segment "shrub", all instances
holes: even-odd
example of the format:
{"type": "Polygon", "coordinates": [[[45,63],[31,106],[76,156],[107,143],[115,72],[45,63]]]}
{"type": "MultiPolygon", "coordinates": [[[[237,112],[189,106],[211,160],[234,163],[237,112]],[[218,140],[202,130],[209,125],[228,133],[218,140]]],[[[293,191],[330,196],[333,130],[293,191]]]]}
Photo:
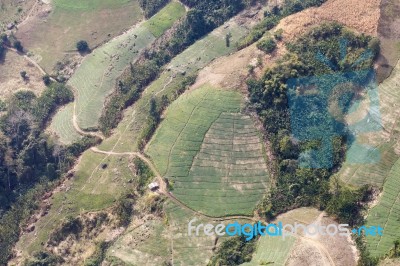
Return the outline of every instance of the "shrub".
{"type": "Polygon", "coordinates": [[[274,37],[277,41],[281,41],[282,40],[283,30],[284,29],[278,29],[278,30],[274,32],[274,37]]]}
{"type": "Polygon", "coordinates": [[[87,259],[84,265],[87,266],[94,266],[101,265],[105,257],[107,249],[108,249],[110,243],[108,242],[102,241],[98,243],[97,242],[96,247],[94,253],[87,259]]]}
{"type": "Polygon", "coordinates": [[[21,71],[20,74],[21,77],[25,80],[28,78],[27,73],[26,71],[21,71]]]}
{"type": "Polygon", "coordinates": [[[6,42],[8,41],[8,37],[6,33],[2,33],[1,35],[0,33],[0,39],[1,41],[6,42]]]}
{"type": "Polygon", "coordinates": [[[76,46],[77,50],[81,53],[84,53],[89,51],[89,46],[87,42],[83,40],[81,40],[77,42],[76,46]]]}
{"type": "Polygon", "coordinates": [[[47,74],[43,76],[42,79],[45,85],[48,86],[51,84],[51,80],[49,75],[47,74]]]}
{"type": "Polygon", "coordinates": [[[14,40],[13,47],[19,52],[23,52],[23,47],[20,41],[16,40],[15,42],[14,40]]]}
{"type": "Polygon", "coordinates": [[[264,39],[258,42],[257,44],[257,48],[267,53],[271,53],[276,49],[276,45],[275,41],[271,38],[270,37],[265,39],[264,39]]]}

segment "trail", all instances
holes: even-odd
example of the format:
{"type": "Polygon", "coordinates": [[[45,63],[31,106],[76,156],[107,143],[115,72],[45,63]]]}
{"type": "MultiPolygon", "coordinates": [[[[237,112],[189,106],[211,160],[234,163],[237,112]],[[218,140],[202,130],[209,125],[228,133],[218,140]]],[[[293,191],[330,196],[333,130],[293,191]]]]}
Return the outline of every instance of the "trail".
{"type": "MultiPolygon", "coordinates": [[[[73,116],[72,121],[74,129],[81,135],[86,136],[91,136],[100,138],[102,140],[106,139],[105,138],[102,133],[96,132],[89,132],[82,130],[79,126],[77,122],[76,107],[76,98],[74,101],[73,114],[73,116]]],[[[76,91],[75,94],[74,92],[75,96],[76,96],[76,91]]]]}
{"type": "Polygon", "coordinates": [[[36,0],[34,4],[27,15],[26,15],[25,19],[18,24],[16,26],[17,30],[18,28],[19,27],[23,25],[26,24],[26,23],[31,16],[39,2],[41,2],[41,0],[36,0]]]}
{"type": "Polygon", "coordinates": [[[166,183],[152,162],[143,154],[139,152],[124,152],[120,153],[111,151],[105,151],[101,150],[96,147],[92,147],[91,149],[93,152],[107,155],[128,156],[135,156],[143,160],[154,173],[159,183],[160,187],[158,191],[159,193],[164,195],[182,207],[198,215],[211,219],[215,221],[219,221],[237,219],[243,219],[247,220],[256,221],[255,217],[240,215],[236,215],[220,217],[210,216],[193,209],[182,202],[178,199],[171,193],[168,191],[166,183]]]}
{"type": "MultiPolygon", "coordinates": [[[[41,73],[41,74],[45,75],[47,74],[43,68],[35,61],[31,58],[24,54],[22,54],[19,52],[14,48],[7,46],[3,46],[8,50],[17,53],[18,55],[23,57],[24,59],[28,61],[36,67],[41,73]]],[[[54,81],[54,80],[52,77],[51,79],[54,81]]]]}

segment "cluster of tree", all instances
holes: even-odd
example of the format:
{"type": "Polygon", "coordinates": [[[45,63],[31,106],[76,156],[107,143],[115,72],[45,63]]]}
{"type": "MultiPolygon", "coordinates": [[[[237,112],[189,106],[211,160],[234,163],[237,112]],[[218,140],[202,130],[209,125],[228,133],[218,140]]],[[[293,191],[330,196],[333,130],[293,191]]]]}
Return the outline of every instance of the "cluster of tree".
{"type": "Polygon", "coordinates": [[[101,265],[106,256],[107,249],[109,248],[110,244],[110,242],[105,241],[101,241],[96,244],[96,245],[94,253],[86,260],[84,266],[96,266],[101,265]]]}
{"type": "Polygon", "coordinates": [[[149,18],[155,14],[170,1],[168,0],[139,0],[139,4],[143,11],[146,18],[149,18]]]}
{"type": "Polygon", "coordinates": [[[235,237],[230,237],[221,244],[213,256],[207,266],[237,265],[240,265],[246,262],[251,261],[253,254],[256,248],[256,242],[258,238],[254,238],[249,241],[248,242],[244,236],[233,236],[235,237]]]}
{"type": "Polygon", "coordinates": [[[26,260],[24,263],[25,266],[31,266],[50,265],[58,265],[63,263],[64,261],[63,257],[57,256],[49,252],[41,251],[34,253],[31,259],[26,260]]]}
{"type": "Polygon", "coordinates": [[[257,41],[269,30],[270,30],[276,26],[282,18],[301,11],[307,8],[315,6],[319,6],[323,4],[326,0],[285,0],[281,8],[277,6],[273,7],[271,11],[265,11],[263,20],[254,27],[251,30],[248,35],[241,39],[238,44],[238,50],[248,46],[257,41]]]}
{"type": "Polygon", "coordinates": [[[232,1],[228,0],[208,0],[204,1],[190,0],[181,1],[191,8],[184,19],[180,20],[176,26],[171,36],[160,42],[158,46],[150,48],[144,52],[143,60],[138,60],[135,64],[131,66],[129,75],[118,82],[118,89],[108,100],[104,109],[100,122],[100,128],[105,135],[110,134],[112,128],[116,126],[121,118],[121,111],[139,98],[142,90],[151,82],[156,79],[161,71],[163,66],[167,63],[174,57],[203,36],[222,24],[227,20],[242,10],[246,5],[246,1],[242,0],[236,0],[232,1]]]}
{"type": "Polygon", "coordinates": [[[136,186],[135,190],[140,194],[143,195],[145,191],[147,188],[147,186],[155,176],[154,174],[148,166],[148,165],[138,158],[134,158],[134,163],[138,177],[135,181],[136,182],[136,186]]]}
{"type": "MultiPolygon", "coordinates": [[[[310,114],[314,117],[320,117],[318,124],[311,127],[302,127],[297,125],[298,121],[292,116],[288,99],[288,81],[292,79],[339,73],[351,71],[372,68],[374,58],[378,50],[369,49],[376,45],[376,40],[363,35],[357,36],[336,23],[331,23],[315,28],[295,42],[287,46],[289,53],[280,60],[275,67],[268,69],[260,80],[250,79],[248,85],[252,106],[262,119],[265,130],[270,140],[273,151],[278,161],[278,174],[275,186],[259,207],[259,211],[268,218],[272,218],[281,213],[300,206],[314,206],[324,209],[335,215],[340,219],[353,224],[360,222],[363,203],[371,188],[363,188],[358,191],[353,191],[341,186],[332,192],[330,178],[340,166],[345,155],[346,145],[353,137],[346,130],[345,124],[326,114],[323,110],[330,106],[322,106],[310,114]],[[320,157],[330,161],[330,167],[307,167],[301,166],[301,156],[313,149],[321,150],[320,157]],[[323,149],[322,139],[309,140],[300,138],[302,133],[311,135],[315,133],[332,136],[331,149],[323,149]],[[354,64],[362,54],[367,54],[371,50],[371,57],[366,57],[364,61],[358,64],[354,64]],[[321,53],[326,56],[325,62],[331,62],[331,66],[323,63],[317,56],[321,53]],[[300,127],[302,132],[294,134],[295,127],[300,127]]],[[[307,106],[308,101],[320,101],[319,97],[303,97],[302,104],[296,109],[301,117],[307,118],[305,112],[310,112],[310,108],[301,108],[307,106]]],[[[320,91],[317,95],[324,94],[323,86],[318,87],[310,86],[311,90],[315,89],[320,91]]]]}
{"type": "MultiPolygon", "coordinates": [[[[332,81],[340,78],[342,74],[363,86],[371,82],[371,76],[358,73],[368,73],[373,67],[374,60],[379,52],[379,40],[363,35],[356,35],[335,23],[320,25],[287,46],[288,52],[272,69],[267,69],[261,80],[249,79],[248,84],[252,106],[261,118],[278,163],[276,183],[258,207],[259,214],[269,219],[273,219],[279,214],[300,206],[313,206],[326,211],[342,222],[352,225],[361,225],[367,203],[370,199],[373,188],[368,186],[352,189],[331,178],[340,166],[345,157],[347,144],[355,139],[348,131],[342,116],[347,112],[351,102],[356,99],[359,87],[346,85],[347,93],[339,88],[338,92],[326,90],[332,81]],[[302,156],[312,149],[318,150],[319,162],[328,163],[329,167],[316,168],[301,166],[302,156]],[[294,97],[289,89],[292,85],[290,80],[297,81],[294,88],[299,95],[307,95],[295,109],[299,114],[294,118],[288,97],[294,97]],[[311,82],[307,88],[299,80],[303,77],[317,77],[308,80],[318,80],[320,87],[311,82]],[[332,136],[329,149],[323,149],[323,135],[332,136]],[[324,103],[325,98],[338,102],[337,106],[329,105],[329,101],[324,103]],[[314,103],[322,105],[313,111],[309,107],[314,103]],[[306,139],[306,135],[322,137],[314,140],[306,139]],[[302,124],[296,117],[306,118],[306,124],[302,124]],[[325,113],[324,108],[329,108],[330,116],[325,113]],[[311,123],[312,119],[317,119],[318,123],[311,123]]],[[[360,259],[361,265],[377,265],[378,259],[371,258],[366,248],[363,236],[357,238],[357,246],[361,252],[360,259]]],[[[291,10],[297,10],[295,5],[291,10]]]]}
{"type": "Polygon", "coordinates": [[[72,100],[74,95],[68,88],[61,84],[53,83],[38,98],[31,91],[20,91],[14,94],[6,106],[4,114],[0,118],[0,264],[4,264],[8,258],[12,247],[18,238],[20,228],[29,216],[37,207],[36,203],[46,190],[57,183],[58,178],[69,169],[79,154],[99,141],[95,138],[85,137],[70,146],[65,147],[54,143],[44,132],[44,128],[50,117],[57,107],[72,100]]]}
{"type": "Polygon", "coordinates": [[[123,227],[128,226],[131,221],[132,216],[133,212],[133,207],[136,200],[136,197],[134,193],[132,193],[128,192],[128,193],[122,195],[117,201],[114,208],[113,207],[113,212],[117,217],[118,221],[118,225],[123,227]]]}

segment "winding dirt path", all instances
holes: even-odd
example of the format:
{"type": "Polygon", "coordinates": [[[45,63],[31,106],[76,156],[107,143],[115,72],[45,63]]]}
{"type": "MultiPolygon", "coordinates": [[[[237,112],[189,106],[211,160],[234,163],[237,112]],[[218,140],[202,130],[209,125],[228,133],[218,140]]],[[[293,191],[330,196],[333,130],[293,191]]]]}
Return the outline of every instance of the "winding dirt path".
{"type": "MultiPolygon", "coordinates": [[[[99,139],[103,140],[105,139],[104,135],[98,132],[90,132],[82,130],[79,126],[77,121],[76,108],[76,98],[74,101],[73,112],[73,114],[72,121],[74,129],[81,135],[86,136],[91,136],[101,138],[99,139]]],[[[74,92],[75,98],[77,93],[76,94],[75,89],[74,92]]]]}
{"type": "MultiPolygon", "coordinates": [[[[35,61],[31,58],[26,55],[27,54],[22,54],[19,52],[14,48],[8,46],[4,46],[7,50],[11,51],[21,56],[26,60],[30,62],[32,64],[44,75],[46,75],[47,74],[43,68],[35,61]]],[[[55,80],[51,78],[53,81],[55,80]]]]}
{"type": "Polygon", "coordinates": [[[101,150],[96,147],[92,147],[91,149],[93,152],[107,155],[128,156],[135,156],[139,158],[144,161],[153,172],[155,174],[160,186],[159,190],[157,192],[164,195],[182,207],[198,215],[211,219],[215,221],[221,221],[226,220],[241,219],[254,221],[258,221],[258,220],[250,216],[238,215],[219,217],[210,216],[195,210],[185,204],[178,199],[171,193],[167,190],[167,185],[163,178],[149,158],[146,157],[143,153],[137,152],[125,152],[121,153],[110,151],[105,151],[101,150]]]}

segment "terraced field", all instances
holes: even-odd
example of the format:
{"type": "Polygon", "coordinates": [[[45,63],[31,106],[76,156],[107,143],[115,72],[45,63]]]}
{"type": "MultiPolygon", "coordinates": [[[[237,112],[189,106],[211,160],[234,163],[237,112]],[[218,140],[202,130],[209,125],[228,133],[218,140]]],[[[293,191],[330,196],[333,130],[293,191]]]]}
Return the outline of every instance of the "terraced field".
{"type": "Polygon", "coordinates": [[[160,37],[167,29],[169,29],[176,20],[176,19],[181,17],[185,11],[184,7],[179,3],[181,2],[174,1],[168,5],[164,8],[159,11],[156,15],[149,20],[144,22],[144,26],[156,37],[160,37]]]}
{"type": "MultiPolygon", "coordinates": [[[[391,76],[382,83],[379,87],[380,109],[382,120],[382,130],[377,132],[372,132],[365,134],[361,134],[357,136],[357,141],[372,147],[366,155],[366,158],[370,157],[374,157],[377,151],[379,155],[378,161],[374,163],[357,164],[346,161],[338,174],[339,177],[345,182],[352,185],[359,186],[369,184],[375,185],[379,187],[383,187],[383,192],[378,204],[370,210],[367,220],[367,224],[371,226],[380,226],[384,228],[384,235],[381,237],[367,237],[367,245],[372,256],[381,256],[388,252],[393,246],[393,241],[400,237],[398,230],[398,222],[400,219],[400,210],[398,207],[400,199],[399,191],[400,147],[399,143],[400,126],[399,122],[400,110],[397,106],[400,99],[400,63],[398,63],[391,76]]],[[[354,155],[360,155],[359,152],[354,155]]]]}
{"type": "MultiPolygon", "coordinates": [[[[92,54],[87,57],[71,78],[68,83],[77,90],[77,97],[76,112],[79,126],[83,129],[96,128],[98,124],[98,120],[101,114],[104,101],[106,96],[111,93],[114,88],[117,77],[121,75],[123,70],[138,58],[140,51],[153,42],[155,37],[146,26],[139,26],[107,43],[98,49],[92,54]]],[[[151,23],[158,20],[158,16],[169,17],[167,24],[165,28],[171,27],[175,21],[185,14],[184,6],[176,2],[172,2],[150,19],[147,23],[151,23]]]]}
{"type": "Polygon", "coordinates": [[[381,256],[387,253],[393,246],[394,241],[400,238],[399,226],[400,216],[400,193],[399,189],[400,185],[400,159],[396,161],[396,162],[390,172],[383,187],[382,195],[379,202],[369,213],[367,219],[367,226],[380,226],[384,229],[383,236],[367,236],[367,240],[368,248],[372,256],[381,256]]]}
{"type": "MultiPolygon", "coordinates": [[[[399,157],[400,153],[398,138],[400,131],[400,109],[396,107],[400,98],[400,68],[399,62],[391,76],[380,85],[378,89],[379,93],[379,103],[381,118],[382,130],[374,132],[364,133],[358,134],[356,140],[358,143],[371,146],[367,153],[363,154],[364,158],[368,161],[369,158],[378,160],[372,163],[352,163],[348,158],[338,174],[343,181],[352,185],[359,186],[366,184],[374,184],[381,188],[392,167],[399,157]]],[[[354,150],[352,158],[360,155],[360,150],[351,148],[350,151],[354,150]]]]}
{"type": "Polygon", "coordinates": [[[280,237],[262,236],[257,244],[257,248],[250,262],[242,264],[244,266],[269,265],[278,265],[282,266],[286,265],[286,262],[289,256],[296,239],[295,237],[288,237],[284,240],[280,237]]]}
{"type": "MultiPolygon", "coordinates": [[[[222,214],[250,214],[259,200],[266,191],[268,179],[262,144],[251,119],[240,114],[232,114],[222,113],[209,129],[204,139],[200,150],[197,154],[188,173],[181,171],[187,166],[182,157],[174,158],[175,152],[171,151],[170,166],[167,176],[172,176],[174,181],[174,195],[193,208],[207,214],[215,216],[222,214]]],[[[181,141],[177,141],[177,145],[184,144],[178,148],[184,151],[191,150],[181,141]]],[[[182,135],[188,137],[183,130],[182,135]]],[[[188,123],[193,123],[190,119],[188,123]]]]}
{"type": "Polygon", "coordinates": [[[216,90],[211,87],[205,87],[183,95],[168,108],[165,119],[161,124],[150,144],[147,152],[151,157],[160,171],[173,181],[173,194],[180,200],[192,208],[208,215],[215,216],[221,216],[237,214],[250,214],[266,190],[268,179],[261,141],[251,119],[239,113],[240,109],[240,94],[230,91],[216,90]]]}
{"type": "Polygon", "coordinates": [[[122,193],[132,185],[128,181],[134,177],[133,173],[130,167],[133,159],[128,156],[111,156],[95,153],[89,150],[84,153],[75,174],[73,178],[67,181],[60,187],[59,191],[55,193],[50,201],[51,207],[47,215],[39,219],[35,226],[35,231],[23,235],[17,245],[29,254],[41,248],[40,242],[46,242],[50,233],[60,224],[63,219],[70,216],[75,217],[82,212],[101,210],[111,206],[118,197],[122,193]]]}
{"type": "Polygon", "coordinates": [[[100,148],[104,150],[113,150],[117,152],[137,151],[141,134],[146,126],[146,122],[149,116],[149,100],[153,97],[159,101],[164,95],[171,99],[181,87],[181,83],[185,76],[192,75],[210,63],[214,59],[229,54],[235,50],[234,43],[242,37],[248,30],[250,20],[242,24],[238,24],[236,21],[239,15],[218,28],[202,39],[198,41],[180,54],[176,56],[166,68],[168,70],[163,72],[159,78],[147,87],[142,96],[134,105],[126,109],[123,120],[119,123],[118,127],[114,130],[113,135],[101,144],[100,148]],[[226,46],[225,35],[230,32],[232,33],[231,41],[232,45],[229,47],[226,46]],[[185,72],[185,75],[180,74],[185,72]]]}
{"type": "Polygon", "coordinates": [[[72,119],[72,115],[74,111],[74,103],[69,103],[58,111],[58,113],[54,116],[51,124],[48,129],[52,133],[54,133],[56,138],[60,140],[64,144],[68,145],[80,139],[81,135],[76,131],[73,125],[72,119]]]}
{"type": "MultiPolygon", "coordinates": [[[[132,29],[124,34],[116,38],[97,49],[85,59],[68,82],[76,91],[76,107],[75,112],[79,127],[83,129],[93,129],[97,128],[99,118],[101,114],[105,99],[114,89],[116,80],[127,66],[138,58],[140,51],[153,42],[156,39],[146,26],[142,25],[132,29]]],[[[59,137],[61,142],[68,143],[77,139],[77,135],[71,132],[73,113],[70,106],[55,115],[51,128],[59,137]],[[62,128],[60,122],[65,124],[62,128]]],[[[159,20],[158,16],[164,17],[169,14],[169,26],[185,13],[184,8],[180,3],[172,2],[147,22],[150,22],[159,20]]]]}

